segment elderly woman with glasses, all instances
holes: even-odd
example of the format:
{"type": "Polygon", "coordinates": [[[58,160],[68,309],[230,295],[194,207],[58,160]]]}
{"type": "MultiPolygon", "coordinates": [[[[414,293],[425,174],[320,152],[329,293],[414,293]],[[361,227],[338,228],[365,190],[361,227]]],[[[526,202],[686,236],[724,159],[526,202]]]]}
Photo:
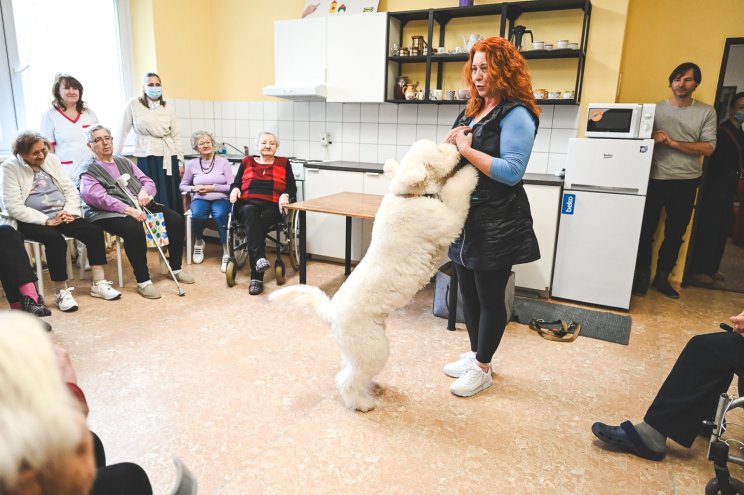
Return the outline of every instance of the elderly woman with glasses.
{"type": "Polygon", "coordinates": [[[202,263],[204,258],[204,248],[203,231],[210,214],[216,223],[223,252],[221,267],[222,273],[226,271],[229,255],[227,245],[227,220],[230,209],[230,203],[228,197],[230,187],[234,180],[234,174],[228,160],[221,156],[217,156],[215,152],[215,139],[211,132],[204,131],[195,131],[191,137],[191,147],[201,155],[187,162],[184,175],[180,184],[180,190],[185,193],[192,193],[191,213],[195,239],[193,255],[193,263],[202,263]]]}
{"type": "Polygon", "coordinates": [[[159,290],[152,283],[147,265],[147,247],[143,223],[147,215],[138,207],[147,207],[150,211],[163,213],[168,234],[169,242],[168,246],[170,267],[178,281],[182,283],[195,283],[194,277],[181,270],[184,244],[184,221],[182,216],[168,207],[152,201],[157,191],[153,181],[128,159],[119,155],[114,155],[113,139],[108,128],[100,124],[95,124],[86,130],[86,140],[94,156],[81,169],[80,187],[86,219],[110,233],[123,238],[126,254],[133,268],[137,284],[137,292],[145,298],[156,299],[161,297],[159,290]],[[136,197],[138,205],[134,205],[117,181],[125,173],[130,177],[127,183],[129,195],[136,197]]]}
{"type": "Polygon", "coordinates": [[[61,311],[68,312],[78,310],[78,305],[72,295],[73,287],[67,287],[68,276],[66,263],[68,246],[65,236],[77,239],[88,247],[88,258],[92,267],[93,283],[90,292],[91,296],[111,300],[118,299],[121,295],[104,276],[104,266],[107,262],[103,233],[101,229],[82,218],[80,195],[56,155],[49,153],[49,143],[44,137],[34,131],[24,131],[17,136],[12,145],[12,151],[15,156],[6,160],[0,168],[0,181],[2,185],[2,196],[0,200],[0,222],[12,225],[28,240],[40,242],[45,248],[50,277],[55,288],[55,302],[61,311]]]}

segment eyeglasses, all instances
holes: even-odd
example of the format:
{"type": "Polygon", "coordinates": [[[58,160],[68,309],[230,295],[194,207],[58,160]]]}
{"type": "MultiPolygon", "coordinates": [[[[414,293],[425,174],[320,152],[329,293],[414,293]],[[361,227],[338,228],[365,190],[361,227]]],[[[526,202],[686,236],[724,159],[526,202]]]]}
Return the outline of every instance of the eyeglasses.
{"type": "Polygon", "coordinates": [[[197,145],[198,147],[207,146],[209,145],[210,147],[212,144],[212,142],[210,141],[207,141],[203,142],[198,142],[197,145]]]}
{"type": "Polygon", "coordinates": [[[93,142],[95,144],[100,144],[103,142],[112,142],[113,140],[114,139],[110,136],[105,136],[103,137],[99,137],[94,139],[93,142]]]}

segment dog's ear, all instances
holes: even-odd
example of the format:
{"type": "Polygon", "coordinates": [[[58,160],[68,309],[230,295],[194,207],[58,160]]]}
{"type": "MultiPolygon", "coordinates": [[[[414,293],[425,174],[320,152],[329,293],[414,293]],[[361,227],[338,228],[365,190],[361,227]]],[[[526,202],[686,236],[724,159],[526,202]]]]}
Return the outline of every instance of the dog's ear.
{"type": "Polygon", "coordinates": [[[426,185],[427,181],[427,169],[424,163],[419,161],[414,162],[408,161],[405,167],[397,171],[392,180],[390,186],[390,190],[396,194],[418,194],[422,192],[426,185]]]}
{"type": "Polygon", "coordinates": [[[383,171],[385,175],[389,176],[393,176],[397,170],[399,166],[399,164],[395,159],[391,158],[387,160],[386,160],[383,167],[383,171]]]}

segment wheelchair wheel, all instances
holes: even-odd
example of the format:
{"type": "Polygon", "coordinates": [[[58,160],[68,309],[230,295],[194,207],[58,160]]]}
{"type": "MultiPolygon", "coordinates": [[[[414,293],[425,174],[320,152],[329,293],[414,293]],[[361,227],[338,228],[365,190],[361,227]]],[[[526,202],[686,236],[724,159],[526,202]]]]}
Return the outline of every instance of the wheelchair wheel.
{"type": "Polygon", "coordinates": [[[729,490],[723,491],[719,486],[719,482],[718,478],[712,478],[707,484],[705,488],[705,495],[744,495],[744,484],[739,480],[734,478],[730,478],[729,483],[729,490]]]}
{"type": "Polygon", "coordinates": [[[226,275],[226,282],[228,287],[233,287],[236,283],[237,269],[238,269],[235,263],[232,258],[228,262],[225,275],[226,275]]]}
{"type": "Polygon", "coordinates": [[[276,263],[274,269],[275,273],[275,277],[278,285],[283,285],[286,281],[285,270],[285,266],[283,262],[279,263],[276,263]]]}
{"type": "Polygon", "coordinates": [[[300,234],[299,217],[299,212],[296,210],[291,210],[287,220],[288,226],[288,255],[290,259],[290,264],[295,271],[299,269],[300,254],[299,251],[299,238],[300,234]]]}
{"type": "Polygon", "coordinates": [[[229,254],[235,262],[237,269],[242,268],[245,264],[249,255],[247,247],[247,236],[242,226],[236,226],[230,229],[228,241],[229,254]]]}

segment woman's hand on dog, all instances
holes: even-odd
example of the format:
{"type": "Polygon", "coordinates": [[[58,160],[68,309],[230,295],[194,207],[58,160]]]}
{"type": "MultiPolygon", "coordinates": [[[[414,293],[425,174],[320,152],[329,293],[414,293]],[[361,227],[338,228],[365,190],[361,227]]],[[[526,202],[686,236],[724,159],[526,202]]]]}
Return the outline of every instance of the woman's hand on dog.
{"type": "Polygon", "coordinates": [[[459,126],[451,129],[445,137],[445,142],[451,144],[455,144],[461,150],[461,145],[467,147],[472,143],[472,136],[471,134],[472,128],[468,126],[459,126]]]}

